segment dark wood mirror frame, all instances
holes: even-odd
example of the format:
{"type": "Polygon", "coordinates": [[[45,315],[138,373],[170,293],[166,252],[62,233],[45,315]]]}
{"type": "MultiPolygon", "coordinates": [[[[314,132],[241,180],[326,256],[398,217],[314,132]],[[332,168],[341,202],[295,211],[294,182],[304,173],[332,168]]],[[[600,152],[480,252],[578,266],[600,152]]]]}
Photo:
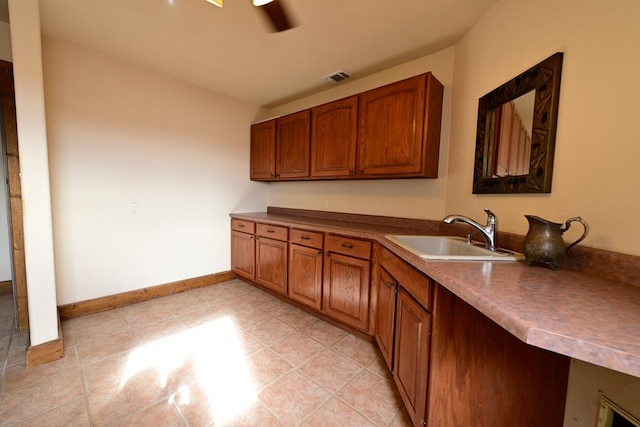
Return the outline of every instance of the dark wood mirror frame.
{"type": "Polygon", "coordinates": [[[473,194],[530,193],[551,193],[551,188],[561,74],[563,53],[558,52],[487,94],[479,99],[474,171],[473,194]],[[487,165],[494,160],[490,157],[491,150],[486,141],[490,114],[494,109],[527,93],[535,89],[535,95],[529,173],[525,175],[495,177],[486,175],[487,165]]]}

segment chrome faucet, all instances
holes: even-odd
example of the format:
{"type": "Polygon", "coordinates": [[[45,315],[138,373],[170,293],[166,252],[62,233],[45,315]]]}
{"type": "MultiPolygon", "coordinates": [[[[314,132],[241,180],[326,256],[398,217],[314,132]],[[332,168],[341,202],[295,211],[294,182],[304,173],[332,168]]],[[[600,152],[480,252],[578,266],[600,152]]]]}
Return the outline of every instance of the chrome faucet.
{"type": "Polygon", "coordinates": [[[478,230],[484,239],[485,240],[486,248],[492,251],[496,251],[497,219],[494,213],[487,209],[483,209],[487,214],[487,226],[482,225],[470,218],[462,215],[448,215],[442,221],[447,224],[451,224],[455,222],[462,222],[467,224],[478,230]]]}

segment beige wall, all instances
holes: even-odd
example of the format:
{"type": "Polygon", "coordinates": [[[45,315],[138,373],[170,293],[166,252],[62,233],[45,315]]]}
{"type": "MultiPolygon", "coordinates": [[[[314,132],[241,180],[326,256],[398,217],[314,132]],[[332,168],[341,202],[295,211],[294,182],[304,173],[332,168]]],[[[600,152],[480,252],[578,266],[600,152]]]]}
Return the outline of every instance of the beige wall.
{"type": "Polygon", "coordinates": [[[45,38],[43,44],[44,74],[51,172],[58,303],[65,304],[223,271],[230,270],[229,212],[265,210],[267,198],[266,184],[249,182],[249,124],[258,112],[258,108],[101,54],[63,42],[45,38]],[[131,213],[132,203],[138,203],[140,214],[131,213]]]}
{"type": "MultiPolygon", "coordinates": [[[[498,214],[502,230],[525,234],[528,226],[523,214],[534,214],[560,223],[572,216],[581,216],[590,224],[591,232],[584,245],[640,256],[637,238],[640,234],[640,198],[638,194],[640,171],[636,164],[640,156],[640,129],[637,124],[640,85],[636,83],[640,68],[640,3],[632,0],[617,0],[604,2],[596,0],[545,0],[534,2],[523,0],[502,0],[497,3],[456,46],[452,125],[446,211],[479,215],[481,208],[490,207],[498,214]],[[475,196],[471,194],[474,141],[478,98],[509,79],[557,51],[565,53],[563,68],[552,192],[548,195],[529,195],[475,196]]],[[[573,239],[582,229],[577,226],[565,235],[566,240],[573,239]]]]}
{"type": "Polygon", "coordinates": [[[271,110],[261,118],[281,115],[324,103],[402,79],[429,71],[445,86],[439,168],[440,179],[355,181],[298,182],[290,183],[272,183],[269,187],[269,205],[309,209],[324,209],[323,200],[328,200],[328,210],[332,211],[406,217],[439,219],[445,216],[445,205],[447,178],[447,167],[453,70],[454,49],[450,48],[437,53],[402,65],[368,77],[341,84],[329,90],[271,110]]]}
{"type": "Polygon", "coordinates": [[[35,346],[58,338],[55,271],[51,209],[48,150],[46,130],[39,12],[39,4],[37,0],[9,0],[9,7],[12,25],[11,31],[18,141],[20,155],[21,191],[23,218],[23,229],[27,283],[29,324],[30,328],[30,345],[35,346]]]}
{"type": "Polygon", "coordinates": [[[10,30],[10,26],[8,23],[0,21],[0,60],[11,62],[12,60],[11,43],[10,30]]]}

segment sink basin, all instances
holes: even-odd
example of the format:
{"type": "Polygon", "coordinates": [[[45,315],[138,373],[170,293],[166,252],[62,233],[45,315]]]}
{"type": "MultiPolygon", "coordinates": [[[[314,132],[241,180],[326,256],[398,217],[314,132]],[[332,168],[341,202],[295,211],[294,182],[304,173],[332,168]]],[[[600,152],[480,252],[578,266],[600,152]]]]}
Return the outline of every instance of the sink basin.
{"type": "Polygon", "coordinates": [[[465,260],[488,261],[515,261],[524,260],[524,256],[520,253],[503,250],[491,251],[474,243],[469,244],[464,238],[449,236],[400,235],[385,235],[387,239],[422,258],[432,260],[465,260]]]}

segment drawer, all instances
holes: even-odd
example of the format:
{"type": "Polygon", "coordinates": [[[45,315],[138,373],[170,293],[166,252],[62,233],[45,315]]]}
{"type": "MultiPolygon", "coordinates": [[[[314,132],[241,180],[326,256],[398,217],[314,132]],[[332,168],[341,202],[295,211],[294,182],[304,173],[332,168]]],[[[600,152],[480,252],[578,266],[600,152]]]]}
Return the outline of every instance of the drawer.
{"type": "Polygon", "coordinates": [[[384,247],[380,254],[380,263],[385,270],[397,281],[398,285],[402,287],[421,305],[428,310],[432,310],[433,280],[416,269],[389,251],[384,247]]]}
{"type": "Polygon", "coordinates": [[[255,233],[255,223],[251,221],[242,220],[233,218],[231,220],[231,226],[232,230],[233,230],[246,233],[253,234],[255,233]]]}
{"type": "Polygon", "coordinates": [[[371,242],[366,240],[362,240],[336,235],[328,235],[325,244],[325,252],[332,252],[355,257],[365,259],[371,259],[371,242]]]}
{"type": "Polygon", "coordinates": [[[290,236],[290,242],[293,243],[317,249],[323,249],[323,234],[319,232],[313,232],[304,230],[296,229],[291,229],[290,236]]]}
{"type": "Polygon", "coordinates": [[[273,239],[285,241],[288,240],[288,227],[257,223],[256,235],[273,239]]]}

